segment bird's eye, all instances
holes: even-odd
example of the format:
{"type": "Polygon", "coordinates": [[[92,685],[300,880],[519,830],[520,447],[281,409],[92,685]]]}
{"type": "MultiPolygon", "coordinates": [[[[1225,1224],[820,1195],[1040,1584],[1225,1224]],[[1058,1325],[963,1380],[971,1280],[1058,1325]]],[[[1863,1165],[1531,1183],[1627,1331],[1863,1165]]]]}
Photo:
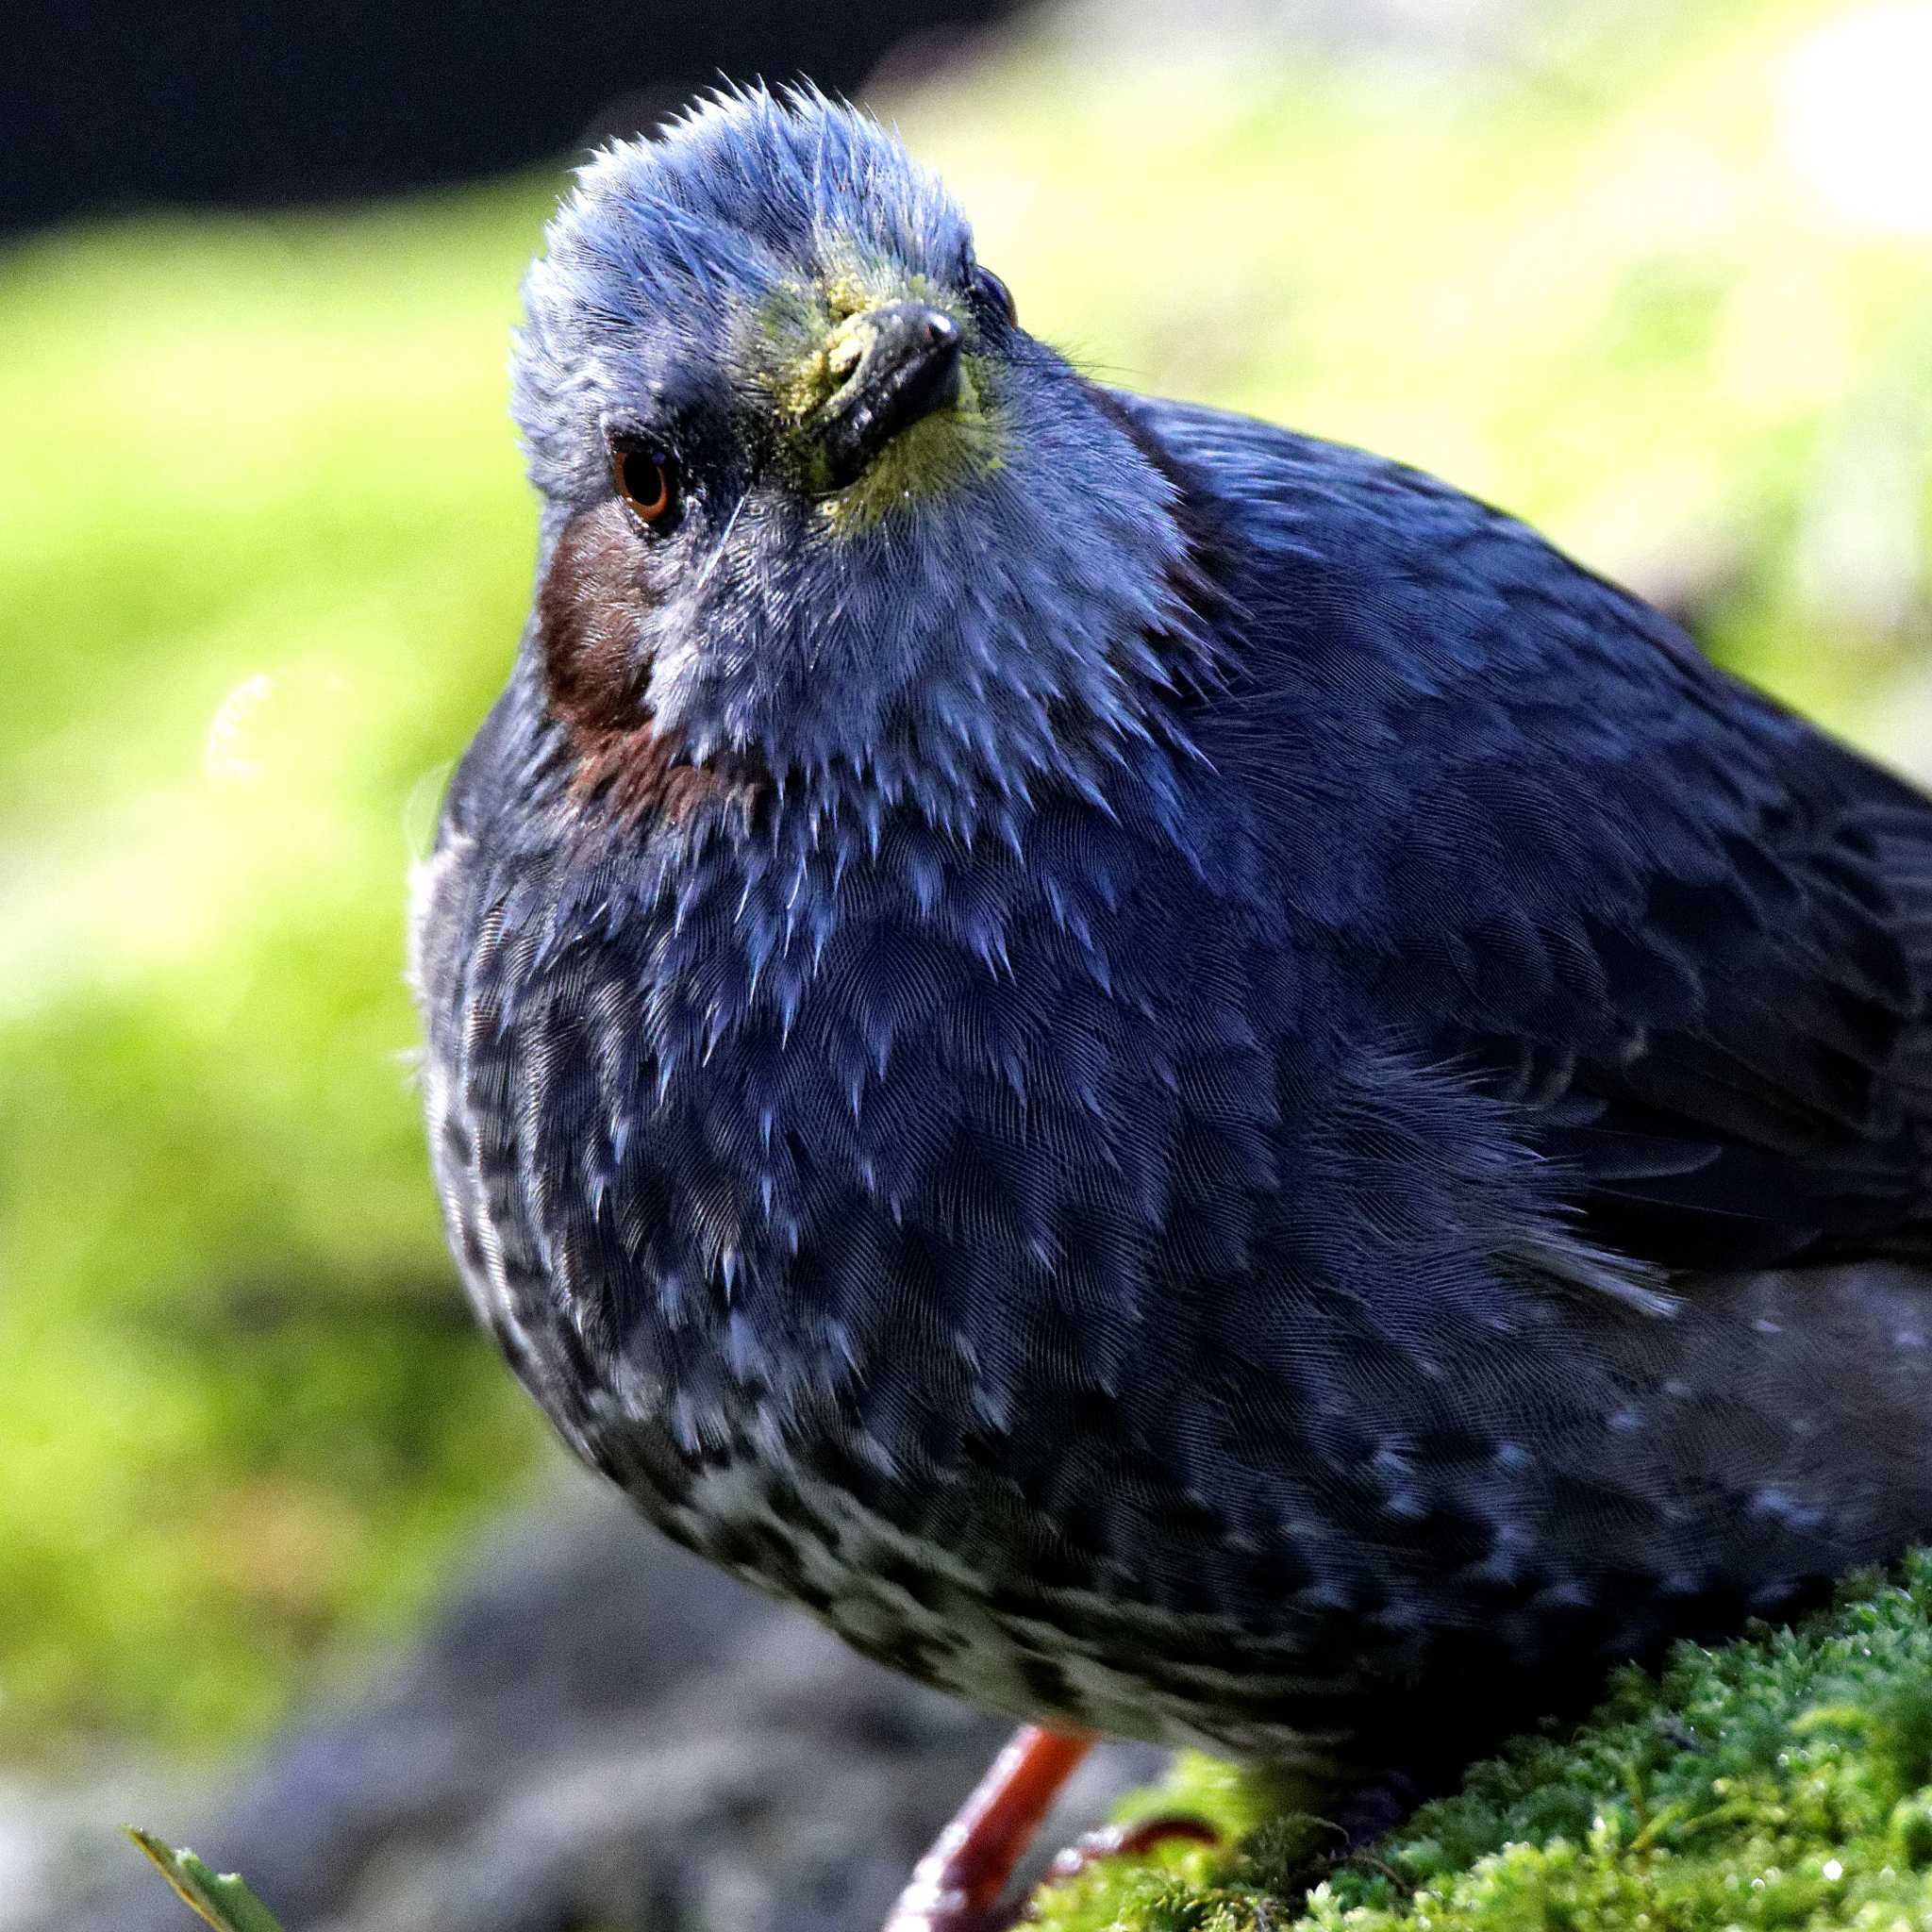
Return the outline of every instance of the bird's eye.
{"type": "Polygon", "coordinates": [[[629,512],[640,524],[662,531],[675,522],[681,497],[676,460],[663,452],[647,449],[614,447],[609,458],[614,488],[629,512]]]}
{"type": "Polygon", "coordinates": [[[1001,277],[982,265],[974,264],[972,271],[972,292],[974,299],[982,308],[998,316],[1009,325],[1017,325],[1016,305],[1009,290],[1001,277]]]}

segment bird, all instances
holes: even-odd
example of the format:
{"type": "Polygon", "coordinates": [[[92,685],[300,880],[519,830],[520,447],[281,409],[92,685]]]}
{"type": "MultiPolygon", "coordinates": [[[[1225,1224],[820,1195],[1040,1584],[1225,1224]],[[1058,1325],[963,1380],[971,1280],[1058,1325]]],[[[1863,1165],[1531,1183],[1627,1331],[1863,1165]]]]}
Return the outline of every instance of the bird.
{"type": "Polygon", "coordinates": [[[583,165],[525,278],[512,403],[541,510],[534,601],[504,691],[458,766],[415,887],[412,949],[431,1158],[452,1249],[475,1307],[566,1443],[675,1541],[818,1619],[863,1654],[1024,1725],[894,1909],[897,1932],[993,1926],[1019,1846],[1094,1736],[1202,1747],[1335,1791],[1415,1788],[1669,1642],[1791,1615],[1854,1566],[1894,1559],[1932,1523],[1932,801],[1710,661],[1678,625],[1501,511],[1399,462],[1235,414],[1111,387],[1029,333],[947,190],[876,120],[809,87],[722,86],[651,139],[614,143],[583,165]]]}

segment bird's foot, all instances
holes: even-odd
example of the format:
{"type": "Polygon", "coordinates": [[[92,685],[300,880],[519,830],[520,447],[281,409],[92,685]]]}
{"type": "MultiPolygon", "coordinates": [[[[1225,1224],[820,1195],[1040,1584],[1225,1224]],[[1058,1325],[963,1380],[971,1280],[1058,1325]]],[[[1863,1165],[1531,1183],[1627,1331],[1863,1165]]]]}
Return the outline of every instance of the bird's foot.
{"type": "MultiPolygon", "coordinates": [[[[1012,1873],[1065,1781],[1091,1747],[1092,1737],[1027,1726],[1017,1733],[920,1863],[887,1920],[883,1932],[1003,1932],[1025,1914],[1030,1899],[1002,1900],[1012,1873]]],[[[1216,1829],[1199,1818],[1167,1815],[1088,1834],[1056,1857],[1044,1883],[1064,1883],[1106,1857],[1135,1855],[1174,1837],[1209,1843],[1219,1840],[1216,1829]]]]}
{"type": "Polygon", "coordinates": [[[1056,1855],[1042,1882],[1047,1885],[1064,1884],[1095,1864],[1116,1857],[1137,1857],[1164,1842],[1178,1840],[1212,1846],[1221,1843],[1221,1831],[1207,1820],[1185,1813],[1160,1814],[1124,1825],[1111,1825],[1090,1832],[1056,1855]]]}

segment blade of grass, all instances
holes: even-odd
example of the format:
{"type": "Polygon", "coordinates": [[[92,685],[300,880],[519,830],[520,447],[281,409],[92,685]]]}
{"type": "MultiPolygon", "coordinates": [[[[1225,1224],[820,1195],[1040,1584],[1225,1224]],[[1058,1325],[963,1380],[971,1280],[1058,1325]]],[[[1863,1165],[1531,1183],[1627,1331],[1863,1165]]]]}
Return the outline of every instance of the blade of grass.
{"type": "Polygon", "coordinates": [[[277,1921],[239,1874],[216,1874],[190,1850],[178,1851],[146,1832],[128,1825],[126,1834],[161,1872],[176,1893],[206,1924],[220,1932],[282,1932],[277,1921]]]}

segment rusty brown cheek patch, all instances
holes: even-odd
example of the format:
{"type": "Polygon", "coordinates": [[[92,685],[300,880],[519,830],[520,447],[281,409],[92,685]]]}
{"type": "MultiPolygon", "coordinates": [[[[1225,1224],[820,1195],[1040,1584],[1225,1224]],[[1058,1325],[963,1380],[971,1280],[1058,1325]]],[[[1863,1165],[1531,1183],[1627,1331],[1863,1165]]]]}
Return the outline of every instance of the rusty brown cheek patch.
{"type": "Polygon", "coordinates": [[[638,563],[639,538],[614,502],[574,517],[559,539],[537,594],[538,633],[550,708],[571,740],[577,770],[571,789],[580,801],[634,820],[661,816],[680,821],[704,800],[733,792],[757,795],[756,774],[681,760],[675,743],[657,733],[643,697],[648,665],[638,645],[638,619],[648,596],[638,563]]]}

